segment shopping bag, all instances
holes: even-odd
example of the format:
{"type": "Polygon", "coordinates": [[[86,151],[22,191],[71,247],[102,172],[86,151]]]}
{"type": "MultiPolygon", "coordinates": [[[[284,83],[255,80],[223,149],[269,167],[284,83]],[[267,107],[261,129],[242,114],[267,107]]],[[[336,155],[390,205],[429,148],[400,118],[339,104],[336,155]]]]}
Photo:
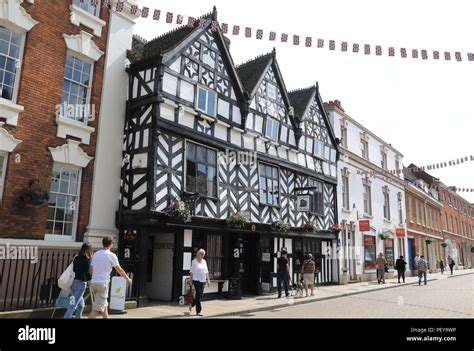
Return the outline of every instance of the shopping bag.
{"type": "Polygon", "coordinates": [[[62,289],[70,289],[73,283],[75,276],[75,274],[73,270],[73,266],[74,258],[73,261],[61,275],[58,280],[58,286],[62,289]]]}
{"type": "Polygon", "coordinates": [[[189,305],[191,305],[193,303],[194,299],[194,295],[192,287],[189,287],[189,288],[185,295],[185,303],[189,305]]]}

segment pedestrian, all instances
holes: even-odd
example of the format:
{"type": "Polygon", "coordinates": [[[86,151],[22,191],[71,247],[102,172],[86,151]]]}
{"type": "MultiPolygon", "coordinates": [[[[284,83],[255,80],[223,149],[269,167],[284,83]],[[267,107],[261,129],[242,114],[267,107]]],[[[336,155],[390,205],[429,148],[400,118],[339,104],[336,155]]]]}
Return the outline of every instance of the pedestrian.
{"type": "Polygon", "coordinates": [[[453,275],[453,271],[455,264],[455,262],[453,258],[452,257],[448,257],[448,264],[450,269],[451,275],[453,275]]]}
{"type": "Polygon", "coordinates": [[[113,240],[112,236],[107,236],[102,239],[103,248],[94,253],[92,257],[91,264],[92,276],[90,285],[93,298],[92,312],[90,313],[89,318],[96,318],[99,314],[105,319],[109,318],[107,309],[108,305],[108,293],[111,273],[113,267],[116,271],[116,272],[126,280],[128,285],[132,285],[132,281],[120,265],[116,254],[111,251],[113,244],[113,240]]]}
{"type": "Polygon", "coordinates": [[[311,296],[315,296],[313,291],[314,287],[314,282],[316,267],[313,257],[312,253],[308,253],[307,256],[306,261],[305,259],[301,268],[301,273],[303,277],[304,285],[306,296],[306,297],[310,296],[308,294],[308,287],[311,291],[311,296]]]}
{"type": "Polygon", "coordinates": [[[385,284],[385,269],[387,261],[385,259],[383,253],[379,253],[378,257],[376,261],[377,276],[378,284],[382,283],[385,284]]]}
{"type": "Polygon", "coordinates": [[[439,266],[441,271],[441,274],[444,274],[444,264],[443,260],[440,260],[439,266]]]}
{"type": "Polygon", "coordinates": [[[424,285],[428,284],[427,283],[427,261],[425,260],[423,255],[421,255],[419,260],[417,262],[417,266],[419,281],[419,285],[421,285],[421,282],[423,276],[424,278],[424,285]]]}
{"type": "Polygon", "coordinates": [[[87,283],[91,278],[90,271],[91,259],[93,255],[93,250],[91,245],[84,242],[77,256],[73,260],[73,270],[75,274],[71,289],[71,300],[63,319],[70,319],[75,312],[76,319],[81,319],[85,305],[83,296],[87,287],[87,283]]]}
{"type": "Polygon", "coordinates": [[[287,252],[286,249],[282,249],[280,257],[277,260],[277,280],[278,298],[281,298],[282,292],[282,284],[283,284],[285,291],[286,298],[287,297],[289,297],[288,284],[289,286],[289,264],[287,256],[287,252]]]}
{"type": "Polygon", "coordinates": [[[407,262],[404,260],[404,256],[402,255],[400,255],[399,259],[396,260],[395,269],[396,267],[398,279],[398,283],[400,283],[400,278],[403,278],[403,283],[405,283],[405,274],[407,262]]]}
{"type": "Polygon", "coordinates": [[[199,249],[196,254],[196,258],[192,261],[190,273],[190,285],[194,285],[195,292],[195,296],[194,300],[190,306],[189,304],[189,310],[191,311],[193,307],[196,307],[196,316],[202,316],[202,302],[204,291],[205,286],[207,281],[208,288],[210,285],[209,271],[205,258],[206,253],[204,249],[199,249]]]}

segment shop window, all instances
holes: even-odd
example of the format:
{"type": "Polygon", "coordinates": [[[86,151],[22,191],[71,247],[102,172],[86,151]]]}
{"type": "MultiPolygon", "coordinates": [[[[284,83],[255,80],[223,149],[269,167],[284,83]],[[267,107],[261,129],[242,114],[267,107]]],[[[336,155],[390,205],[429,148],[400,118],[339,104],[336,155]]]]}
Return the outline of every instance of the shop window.
{"type": "Polygon", "coordinates": [[[388,265],[391,268],[393,268],[394,258],[394,240],[392,239],[386,239],[385,242],[385,251],[384,255],[388,265]]]}
{"type": "Polygon", "coordinates": [[[376,244],[375,236],[370,236],[364,235],[364,269],[375,269],[376,255],[376,247],[375,242],[376,244]]]}
{"type": "Polygon", "coordinates": [[[206,253],[205,259],[208,266],[209,274],[210,279],[222,279],[224,276],[224,266],[223,243],[223,235],[218,235],[199,233],[193,233],[193,253],[194,257],[199,249],[204,249],[206,253]]]}

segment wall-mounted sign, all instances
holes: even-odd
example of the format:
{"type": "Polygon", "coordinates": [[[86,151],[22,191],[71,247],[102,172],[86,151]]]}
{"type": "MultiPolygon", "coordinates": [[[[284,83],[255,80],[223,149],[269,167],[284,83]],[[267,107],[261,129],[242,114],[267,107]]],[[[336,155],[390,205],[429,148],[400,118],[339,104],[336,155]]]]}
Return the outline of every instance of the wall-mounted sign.
{"type": "Polygon", "coordinates": [[[262,262],[270,262],[271,258],[271,254],[269,253],[262,253],[262,262]]]}
{"type": "Polygon", "coordinates": [[[396,228],[396,236],[399,237],[405,237],[405,229],[403,228],[396,228]]]}
{"type": "Polygon", "coordinates": [[[371,230],[370,225],[370,220],[366,219],[362,220],[359,220],[359,231],[363,232],[364,231],[369,231],[371,230]]]}
{"type": "Polygon", "coordinates": [[[297,195],[296,208],[298,212],[309,212],[310,210],[310,195],[297,195]]]}

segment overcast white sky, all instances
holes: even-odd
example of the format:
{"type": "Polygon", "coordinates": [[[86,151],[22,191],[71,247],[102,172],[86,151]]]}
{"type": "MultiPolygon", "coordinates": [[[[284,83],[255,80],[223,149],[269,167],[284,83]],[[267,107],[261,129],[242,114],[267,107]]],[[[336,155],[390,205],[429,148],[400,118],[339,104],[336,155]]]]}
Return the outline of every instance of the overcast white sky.
{"type": "MultiPolygon", "coordinates": [[[[211,11],[213,6],[217,6],[219,22],[241,25],[240,36],[228,35],[232,42],[230,49],[234,62],[238,64],[270,50],[275,46],[277,50],[277,57],[287,88],[291,90],[312,85],[318,80],[323,101],[339,99],[348,114],[403,153],[405,166],[414,163],[420,166],[454,159],[474,154],[474,62],[467,62],[464,55],[462,63],[405,58],[380,56],[339,52],[340,40],[366,44],[446,51],[474,52],[472,20],[474,5],[473,1],[405,0],[392,1],[346,0],[316,1],[221,0],[138,0],[138,5],[162,10],[162,18],[158,22],[151,19],[139,19],[134,32],[149,40],[176,27],[165,23],[164,15],[167,11],[195,17],[211,11]],[[244,26],[260,29],[277,31],[277,35],[282,32],[312,37],[325,39],[325,49],[298,47],[293,46],[290,38],[288,43],[269,42],[267,30],[262,40],[244,38],[244,26]],[[329,51],[326,42],[331,39],[336,40],[336,51],[329,51]]],[[[430,172],[440,178],[445,184],[474,189],[474,161],[430,172]]],[[[459,193],[473,203],[474,193],[459,193]]]]}

